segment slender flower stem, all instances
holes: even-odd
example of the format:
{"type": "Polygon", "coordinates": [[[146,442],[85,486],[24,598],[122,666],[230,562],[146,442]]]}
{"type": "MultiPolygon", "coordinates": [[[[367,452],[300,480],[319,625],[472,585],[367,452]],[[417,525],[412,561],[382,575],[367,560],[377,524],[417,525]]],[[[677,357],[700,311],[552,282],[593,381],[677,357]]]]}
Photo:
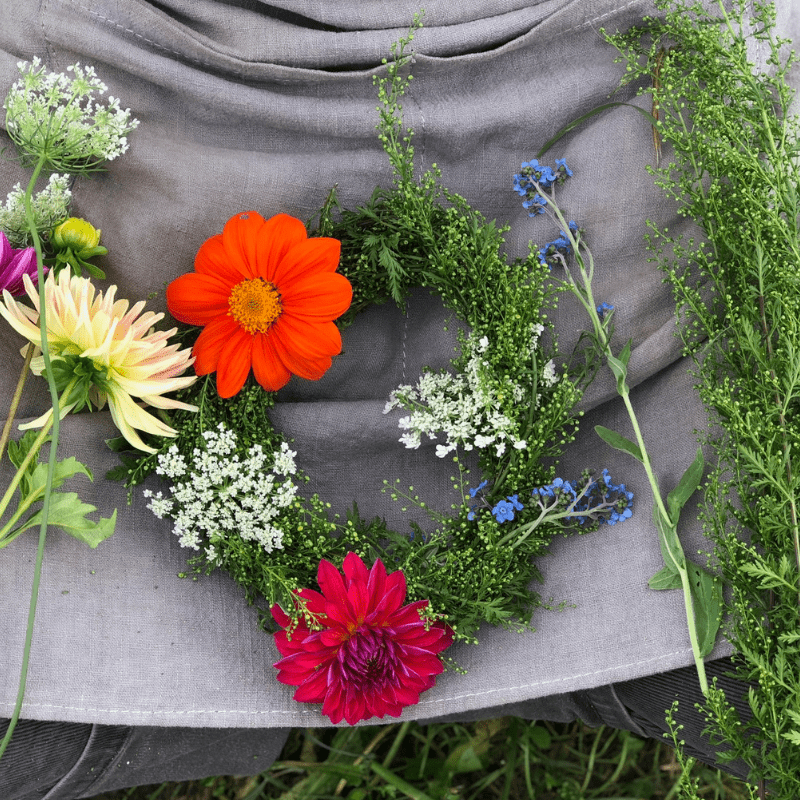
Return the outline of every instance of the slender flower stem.
{"type": "Polygon", "coordinates": [[[31,197],[39,175],[47,162],[46,154],[41,154],[35,166],[24,196],[25,217],[31,233],[36,254],[39,297],[39,317],[42,352],[53,411],[51,423],[51,442],[42,511],[42,516],[34,572],[17,700],[7,731],[0,745],[0,759],[3,756],[19,718],[25,693],[35,617],[49,514],[50,498],[52,490],[53,475],[55,469],[60,428],[60,411],[58,394],[52,374],[47,337],[46,310],[44,286],[44,274],[41,244],[36,226],[31,204],[31,197]]]}
{"type": "MultiPolygon", "coordinates": [[[[675,525],[664,503],[635,411],[630,399],[630,390],[626,378],[626,364],[621,378],[612,366],[612,362],[620,363],[612,353],[609,332],[600,317],[592,291],[594,265],[592,253],[585,245],[581,246],[580,237],[576,237],[554,200],[553,194],[549,194],[537,184],[537,191],[549,200],[545,207],[561,226],[570,243],[580,275],[580,284],[575,280],[566,264],[566,259],[561,258],[568,280],[568,287],[586,309],[591,321],[595,338],[609,365],[617,376],[617,391],[625,406],[635,437],[650,487],[658,516],[661,522],[659,534],[663,538],[661,527],[665,530],[675,529],[675,525]]],[[[688,570],[685,557],[676,536],[678,553],[673,546],[662,547],[680,577],[690,642],[702,695],[707,696],[709,687],[703,659],[700,653],[700,645],[688,570]]]]}
{"type": "Polygon", "coordinates": [[[13,424],[27,378],[35,347],[31,341],[26,348],[25,359],[12,400],[2,434],[0,434],[0,462],[5,452],[5,448],[8,442],[13,424]]]}

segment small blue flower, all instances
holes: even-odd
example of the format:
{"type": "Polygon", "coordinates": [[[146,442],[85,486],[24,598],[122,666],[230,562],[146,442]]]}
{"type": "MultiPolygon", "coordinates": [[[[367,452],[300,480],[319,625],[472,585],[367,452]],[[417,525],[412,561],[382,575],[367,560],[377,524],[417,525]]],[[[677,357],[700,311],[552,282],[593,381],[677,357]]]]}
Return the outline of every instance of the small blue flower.
{"type": "Polygon", "coordinates": [[[488,480],[484,480],[475,488],[470,488],[469,491],[470,497],[474,498],[480,491],[488,485],[488,480]]]}
{"type": "Polygon", "coordinates": [[[556,168],[561,172],[561,170],[566,177],[573,177],[573,172],[569,168],[566,163],[566,159],[555,159],[556,168]]]}
{"type": "Polygon", "coordinates": [[[605,314],[614,310],[615,307],[613,305],[603,302],[596,309],[601,321],[605,320],[605,314]]]}
{"type": "Polygon", "coordinates": [[[518,511],[524,509],[524,506],[519,502],[518,498],[518,494],[515,494],[506,498],[512,505],[513,509],[518,511]]]}
{"type": "Polygon", "coordinates": [[[492,508],[492,512],[498,522],[510,521],[514,519],[514,505],[506,500],[500,500],[494,508],[492,508]]]}

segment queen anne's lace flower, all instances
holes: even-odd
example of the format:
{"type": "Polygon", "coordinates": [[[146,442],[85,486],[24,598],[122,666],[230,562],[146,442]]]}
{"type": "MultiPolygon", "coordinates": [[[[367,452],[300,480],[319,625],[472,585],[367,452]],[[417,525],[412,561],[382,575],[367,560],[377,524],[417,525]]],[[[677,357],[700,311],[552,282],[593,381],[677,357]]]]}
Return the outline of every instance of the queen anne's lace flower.
{"type": "MultiPolygon", "coordinates": [[[[68,217],[71,194],[69,187],[70,175],[53,173],[50,176],[46,187],[31,197],[31,208],[37,230],[41,239],[47,239],[55,226],[68,217]]],[[[7,236],[13,248],[21,248],[30,245],[31,237],[24,209],[24,189],[18,182],[8,194],[5,202],[0,208],[0,228],[7,236]]]]}
{"type": "MultiPolygon", "coordinates": [[[[426,373],[421,376],[416,386],[402,385],[393,391],[384,409],[385,414],[398,407],[410,410],[411,414],[400,419],[397,424],[404,432],[399,441],[409,448],[416,449],[421,445],[423,433],[433,440],[442,433],[447,441],[437,444],[436,455],[441,459],[461,446],[466,451],[494,446],[498,457],[502,456],[509,444],[518,450],[527,449],[527,442],[519,436],[518,424],[504,412],[501,394],[511,398],[515,404],[523,403],[526,395],[525,388],[506,378],[500,388],[486,378],[485,354],[491,344],[487,336],[478,337],[473,334],[463,344],[467,358],[464,371],[457,375],[446,373],[426,373]]],[[[544,369],[542,383],[550,388],[556,381],[555,368],[551,361],[544,369]]],[[[532,331],[532,347],[535,347],[540,332],[537,325],[532,331]]]]}
{"type": "Polygon", "coordinates": [[[97,77],[93,67],[82,67],[76,64],[67,68],[69,74],[48,72],[37,56],[31,63],[18,62],[20,77],[13,85],[4,102],[7,131],[25,164],[33,165],[43,158],[49,167],[58,172],[79,173],[98,169],[104,161],[111,161],[128,150],[127,134],[139,124],[132,118],[129,109],[121,109],[118,99],[110,96],[105,104],[96,98],[105,93],[108,87],[97,77]]]}
{"type": "Polygon", "coordinates": [[[295,502],[298,488],[288,476],[297,473],[295,454],[284,441],[276,452],[265,451],[261,444],[254,444],[241,459],[237,453],[238,438],[235,432],[220,423],[216,429],[203,432],[205,447],[195,449],[188,464],[175,445],[159,455],[156,472],[175,481],[170,487],[171,497],[166,499],[145,489],[144,496],[150,499],[148,507],[157,517],[172,516],[175,521],[173,533],[179,537],[181,546],[197,550],[204,541],[211,542],[205,554],[211,562],[218,556],[217,544],[228,536],[235,535],[246,541],[256,541],[268,552],[282,548],[283,533],[277,518],[295,502]]]}

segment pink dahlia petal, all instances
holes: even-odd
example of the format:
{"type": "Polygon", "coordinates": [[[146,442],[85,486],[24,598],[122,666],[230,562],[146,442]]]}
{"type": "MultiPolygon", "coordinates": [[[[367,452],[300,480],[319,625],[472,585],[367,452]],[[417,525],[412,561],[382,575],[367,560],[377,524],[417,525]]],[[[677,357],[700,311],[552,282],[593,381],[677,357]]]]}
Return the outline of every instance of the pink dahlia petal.
{"type": "Polygon", "coordinates": [[[326,670],[320,669],[310,674],[298,687],[294,695],[294,699],[299,702],[303,702],[320,703],[324,702],[328,689],[328,684],[326,670]]]}
{"type": "Polygon", "coordinates": [[[342,576],[332,563],[322,558],[318,570],[318,581],[322,593],[328,602],[338,605],[342,610],[347,609],[348,603],[347,593],[342,576]]]}
{"type": "Polygon", "coordinates": [[[37,276],[36,254],[34,248],[30,247],[19,250],[11,250],[12,255],[8,262],[0,262],[5,264],[0,277],[1,288],[7,289],[12,296],[22,296],[25,292],[23,276],[27,274],[35,285],[38,281],[37,276]]]}
{"type": "Polygon", "coordinates": [[[7,263],[12,258],[14,251],[6,235],[3,231],[0,231],[0,265],[7,263]]]}
{"type": "MultiPolygon", "coordinates": [[[[286,628],[291,622],[291,618],[284,612],[280,606],[276,603],[269,609],[276,623],[282,628],[286,628]]],[[[285,637],[284,632],[282,632],[285,637]]]]}
{"type": "MultiPolygon", "coordinates": [[[[343,571],[346,578],[350,583],[357,581],[363,583],[366,587],[371,575],[371,571],[367,569],[362,559],[355,553],[349,551],[343,562],[343,571]]],[[[378,559],[372,569],[377,570],[379,565],[383,568],[382,562],[378,559]]]]}

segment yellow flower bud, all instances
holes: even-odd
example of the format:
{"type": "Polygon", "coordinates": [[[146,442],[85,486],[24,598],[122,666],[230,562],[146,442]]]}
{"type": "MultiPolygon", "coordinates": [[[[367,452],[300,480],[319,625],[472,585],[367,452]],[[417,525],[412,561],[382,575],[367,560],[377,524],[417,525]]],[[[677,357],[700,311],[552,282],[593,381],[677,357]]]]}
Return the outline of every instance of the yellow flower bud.
{"type": "Polygon", "coordinates": [[[69,248],[74,252],[78,252],[94,248],[100,244],[101,229],[95,229],[93,225],[84,219],[72,217],[55,227],[53,234],[53,242],[59,250],[69,248]]]}

